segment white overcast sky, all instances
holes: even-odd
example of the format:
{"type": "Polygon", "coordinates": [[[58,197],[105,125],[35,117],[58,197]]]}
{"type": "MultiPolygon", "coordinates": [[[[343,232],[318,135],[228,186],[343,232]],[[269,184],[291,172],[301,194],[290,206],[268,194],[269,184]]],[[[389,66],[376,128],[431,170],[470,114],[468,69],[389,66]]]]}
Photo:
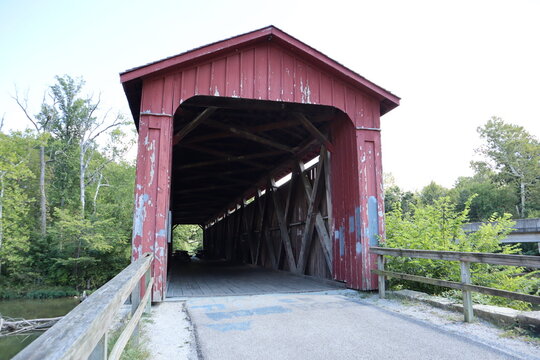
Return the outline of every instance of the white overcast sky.
{"type": "Polygon", "coordinates": [[[475,129],[494,115],[523,126],[536,137],[540,134],[540,0],[484,0],[420,1],[416,0],[300,1],[240,1],[106,0],[76,1],[0,0],[0,116],[5,115],[5,129],[21,129],[28,125],[11,98],[16,85],[20,93],[29,90],[30,105],[36,114],[45,88],[54,82],[54,76],[64,74],[85,77],[88,92],[101,93],[105,106],[130,114],[117,74],[121,71],[216,41],[272,24],[327,55],[402,98],[401,106],[382,117],[384,171],[393,173],[400,187],[413,190],[421,188],[433,180],[445,186],[452,186],[458,176],[470,175],[469,163],[480,143],[475,129]]]}

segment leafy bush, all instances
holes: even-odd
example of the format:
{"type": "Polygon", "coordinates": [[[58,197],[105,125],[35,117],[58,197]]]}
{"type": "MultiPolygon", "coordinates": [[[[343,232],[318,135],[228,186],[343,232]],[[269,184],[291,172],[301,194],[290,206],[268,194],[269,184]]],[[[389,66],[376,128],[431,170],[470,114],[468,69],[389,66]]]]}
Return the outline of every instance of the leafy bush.
{"type": "MultiPolygon", "coordinates": [[[[415,205],[412,214],[404,214],[398,206],[386,215],[387,237],[384,246],[394,248],[419,249],[447,251],[476,252],[515,254],[519,253],[519,247],[515,245],[507,245],[500,243],[512,230],[514,224],[508,213],[501,216],[493,215],[489,223],[483,224],[477,232],[468,234],[463,231],[463,225],[468,222],[468,215],[473,197],[469,198],[463,210],[457,212],[456,205],[447,197],[443,197],[428,205],[415,205]]],[[[511,291],[530,293],[537,291],[537,285],[531,278],[532,273],[523,276],[525,269],[521,267],[471,263],[472,282],[476,285],[491,287],[511,291]]],[[[388,257],[387,270],[452,281],[460,282],[460,262],[437,260],[394,257],[388,257]]],[[[518,309],[529,309],[531,304],[499,297],[485,296],[474,296],[475,301],[489,304],[509,306],[518,309]]],[[[391,286],[401,286],[434,294],[441,294],[448,291],[448,289],[421,283],[391,279],[391,286]]]]}

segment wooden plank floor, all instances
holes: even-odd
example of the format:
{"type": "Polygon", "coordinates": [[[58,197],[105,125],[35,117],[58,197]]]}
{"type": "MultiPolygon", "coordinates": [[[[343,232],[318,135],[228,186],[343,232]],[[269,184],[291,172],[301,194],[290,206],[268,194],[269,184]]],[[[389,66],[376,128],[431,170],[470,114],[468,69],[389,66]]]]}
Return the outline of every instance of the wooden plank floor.
{"type": "Polygon", "coordinates": [[[273,293],[291,293],[333,290],[343,288],[339,283],[334,284],[322,282],[280,271],[275,271],[259,267],[231,265],[224,262],[215,262],[193,261],[189,263],[172,264],[169,274],[166,298],[244,295],[251,295],[273,293]]]}

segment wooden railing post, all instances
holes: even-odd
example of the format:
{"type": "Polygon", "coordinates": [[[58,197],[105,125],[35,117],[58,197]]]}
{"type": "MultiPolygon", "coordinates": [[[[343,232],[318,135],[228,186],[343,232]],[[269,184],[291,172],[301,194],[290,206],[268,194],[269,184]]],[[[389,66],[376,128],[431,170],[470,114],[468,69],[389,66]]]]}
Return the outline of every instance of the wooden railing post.
{"type": "MultiPolygon", "coordinates": [[[[148,290],[148,286],[151,280],[151,267],[149,267],[145,274],[145,289],[147,289],[147,291],[151,291],[153,289],[148,290]]],[[[151,298],[150,296],[146,304],[144,313],[146,314],[150,314],[151,310],[151,298]]]]}
{"type": "MultiPolygon", "coordinates": [[[[463,299],[463,306],[464,318],[465,322],[472,322],[474,318],[473,314],[472,297],[472,293],[468,290],[462,289],[463,299]]],[[[461,279],[462,284],[471,284],[470,266],[470,262],[460,261],[461,279]]]]}
{"type": "MultiPolygon", "coordinates": [[[[380,274],[378,276],[378,284],[379,298],[384,300],[385,296],[385,276],[380,274]]],[[[378,270],[380,271],[384,271],[385,269],[385,260],[384,255],[377,255],[377,262],[378,270]]]]}
{"type": "MultiPolygon", "coordinates": [[[[136,285],[131,294],[131,315],[133,316],[137,310],[139,306],[140,302],[140,286],[141,280],[137,281],[136,285]]],[[[139,332],[139,326],[137,325],[134,330],[132,334],[132,340],[134,344],[138,344],[139,332]]]]}
{"type": "Polygon", "coordinates": [[[88,358],[88,360],[107,360],[108,344],[108,332],[106,331],[88,358]]]}

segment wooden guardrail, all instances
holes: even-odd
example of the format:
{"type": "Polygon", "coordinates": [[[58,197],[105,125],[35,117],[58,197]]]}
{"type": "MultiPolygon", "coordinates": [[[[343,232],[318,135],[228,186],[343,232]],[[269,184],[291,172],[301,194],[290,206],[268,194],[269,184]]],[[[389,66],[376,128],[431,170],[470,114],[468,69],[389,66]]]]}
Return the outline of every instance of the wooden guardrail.
{"type": "Polygon", "coordinates": [[[111,280],[96,291],[16,356],[13,360],[48,360],[71,359],[75,360],[90,359],[94,360],[119,359],[125,346],[132,335],[137,336],[137,327],[143,312],[149,310],[151,289],[153,282],[150,272],[153,255],[145,254],[144,256],[132,263],[111,280]],[[109,355],[107,347],[108,338],[107,334],[115,315],[131,294],[132,315],[109,355]],[[140,287],[143,276],[145,285],[145,292],[142,300],[140,297],[141,291],[140,287]]]}
{"type": "Polygon", "coordinates": [[[482,263],[500,265],[516,266],[532,268],[540,268],[540,257],[536,256],[501,254],[445,251],[402,249],[371,247],[370,252],[378,255],[377,262],[378,266],[378,270],[372,270],[373,273],[378,275],[379,298],[385,298],[385,281],[386,277],[391,277],[445,287],[462,290],[463,296],[463,308],[465,321],[468,322],[474,320],[471,293],[475,292],[538,304],[540,304],[540,296],[531,295],[508,291],[487,287],[475,285],[471,284],[470,263],[482,263]],[[385,256],[420,258],[435,260],[460,261],[461,278],[461,282],[455,282],[408,274],[388,271],[385,270],[385,256]]]}

